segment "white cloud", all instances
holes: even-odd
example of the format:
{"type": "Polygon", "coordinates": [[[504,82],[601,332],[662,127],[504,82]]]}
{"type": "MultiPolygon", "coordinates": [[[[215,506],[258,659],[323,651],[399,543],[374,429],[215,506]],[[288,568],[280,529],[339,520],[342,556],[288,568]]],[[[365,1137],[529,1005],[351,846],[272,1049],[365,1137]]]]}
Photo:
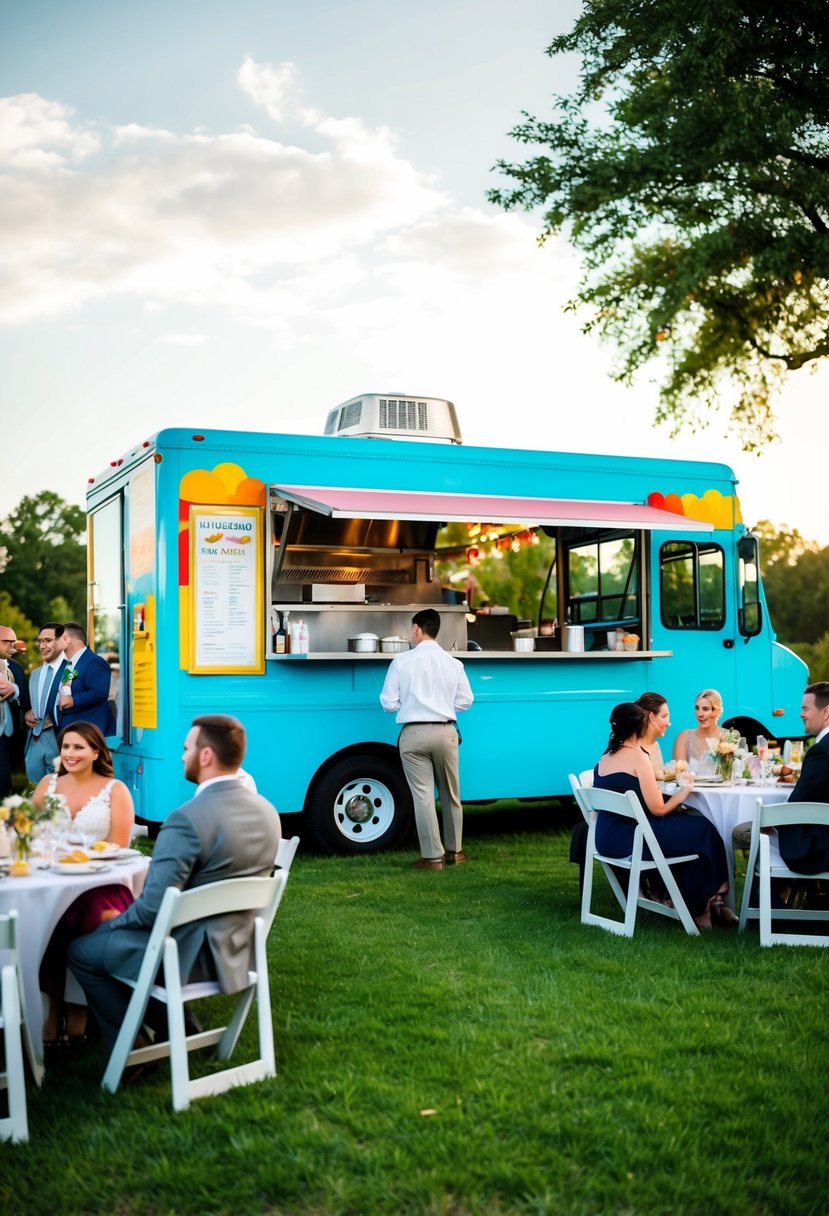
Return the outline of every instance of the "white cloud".
{"type": "Polygon", "coordinates": [[[20,169],[49,170],[64,165],[67,160],[81,161],[98,150],[100,143],[99,136],[90,129],[72,125],[70,120],[74,111],[69,107],[33,94],[21,94],[13,97],[0,98],[0,163],[20,169]]]}
{"type": "Polygon", "coordinates": [[[206,335],[193,333],[171,333],[157,338],[158,342],[163,344],[183,346],[202,346],[207,340],[206,335]]]}
{"type": "MultiPolygon", "coordinates": [[[[0,321],[18,322],[82,307],[85,302],[115,296],[149,297],[158,304],[184,303],[227,308],[262,319],[272,297],[278,298],[288,283],[295,290],[309,267],[318,269],[358,256],[369,264],[385,238],[431,217],[450,216],[449,202],[429,178],[396,152],[394,137],[386,128],[370,129],[358,118],[336,119],[296,104],[297,73],[292,64],[274,68],[247,60],[239,73],[247,92],[272,117],[293,109],[323,145],[315,151],[275,140],[248,127],[214,134],[202,130],[181,134],[127,123],[102,134],[101,154],[91,166],[79,163],[94,138],[83,126],[73,126],[69,108],[28,93],[3,102],[6,159],[10,165],[0,203],[0,258],[6,270],[0,296],[0,321]]],[[[311,276],[319,289],[323,273],[311,276]]]]}

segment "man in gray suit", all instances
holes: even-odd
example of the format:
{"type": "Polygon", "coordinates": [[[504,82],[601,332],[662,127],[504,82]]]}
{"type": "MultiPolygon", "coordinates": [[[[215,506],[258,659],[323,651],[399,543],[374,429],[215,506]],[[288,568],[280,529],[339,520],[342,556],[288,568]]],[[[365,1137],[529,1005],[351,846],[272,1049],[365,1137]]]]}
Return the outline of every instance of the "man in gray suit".
{"type": "Polygon", "coordinates": [[[47,622],[41,626],[36,640],[43,663],[29,675],[29,688],[31,707],[25,715],[25,722],[29,729],[25,747],[25,764],[27,778],[34,784],[53,772],[53,761],[58,756],[57,735],[55,727],[55,707],[60,680],[67,664],[64,654],[64,625],[58,622],[47,622]]]}
{"type": "MultiPolygon", "coordinates": [[[[245,731],[239,720],[222,714],[196,717],[184,743],[184,776],[198,786],[195,797],[171,813],[160,830],[143,893],[128,909],[70,945],[68,965],[80,983],[108,1045],[114,1044],[132,992],[112,977],[137,978],[157,912],[168,886],[187,889],[230,878],[264,875],[272,871],[280,838],[280,819],[273,805],[249,789],[236,777],[245,753],[245,731]]],[[[184,981],[217,977],[224,992],[238,992],[247,984],[253,914],[231,913],[175,929],[184,981]]]]}

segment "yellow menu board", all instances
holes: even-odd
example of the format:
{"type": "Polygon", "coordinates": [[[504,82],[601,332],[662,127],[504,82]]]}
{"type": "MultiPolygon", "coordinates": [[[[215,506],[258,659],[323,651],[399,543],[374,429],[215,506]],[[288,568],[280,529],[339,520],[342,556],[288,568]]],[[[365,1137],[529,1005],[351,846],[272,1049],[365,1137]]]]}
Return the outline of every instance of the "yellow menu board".
{"type": "Polygon", "coordinates": [[[190,638],[188,671],[195,674],[255,674],[264,672],[263,510],[258,507],[199,506],[190,507],[190,638]]]}

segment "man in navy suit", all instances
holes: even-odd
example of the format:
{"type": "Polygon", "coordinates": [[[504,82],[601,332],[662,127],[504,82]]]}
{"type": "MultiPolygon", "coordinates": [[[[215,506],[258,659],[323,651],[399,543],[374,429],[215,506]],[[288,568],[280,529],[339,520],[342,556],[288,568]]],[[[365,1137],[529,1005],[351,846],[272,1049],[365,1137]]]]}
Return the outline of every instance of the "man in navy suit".
{"type": "Polygon", "coordinates": [[[53,772],[53,761],[58,754],[57,735],[55,724],[55,703],[62,673],[67,665],[64,653],[64,625],[58,622],[48,622],[41,626],[36,642],[41,655],[42,665],[31,672],[29,679],[29,692],[31,707],[25,715],[25,721],[29,729],[25,747],[25,765],[27,778],[34,784],[53,772]]]}
{"type": "MultiPolygon", "coordinates": [[[[816,741],[805,754],[800,777],[793,790],[789,800],[790,805],[799,802],[829,802],[829,681],[812,683],[805,689],[801,710],[801,716],[806,734],[816,735],[816,741]]],[[[791,869],[804,874],[817,874],[829,869],[829,826],[792,824],[778,829],[780,854],[791,869]]]]}
{"type": "MultiPolygon", "coordinates": [[[[59,731],[77,721],[88,721],[97,726],[105,737],[114,733],[115,726],[109,702],[111,683],[111,670],[105,660],[87,648],[87,636],[82,626],[74,622],[69,622],[64,626],[65,654],[68,668],[73,674],[67,695],[58,694],[57,707],[57,723],[59,731]]],[[[67,676],[64,670],[62,681],[67,676]]]]}
{"type": "Polygon", "coordinates": [[[22,667],[11,658],[17,651],[17,641],[15,631],[9,627],[0,625],[0,800],[10,794],[12,770],[18,765],[22,752],[24,724],[23,719],[30,706],[26,677],[22,667]]]}

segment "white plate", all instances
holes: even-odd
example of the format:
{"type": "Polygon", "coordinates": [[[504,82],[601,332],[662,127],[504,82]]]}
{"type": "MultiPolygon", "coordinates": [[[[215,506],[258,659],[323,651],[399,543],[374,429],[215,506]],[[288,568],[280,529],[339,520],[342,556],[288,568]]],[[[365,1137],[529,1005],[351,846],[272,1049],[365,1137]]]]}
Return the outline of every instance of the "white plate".
{"type": "Polygon", "coordinates": [[[108,863],[103,861],[92,861],[88,862],[59,862],[55,864],[54,869],[55,871],[73,875],[82,874],[92,874],[100,872],[108,868],[108,863]]]}
{"type": "Polygon", "coordinates": [[[697,786],[711,786],[723,784],[723,777],[700,776],[702,777],[696,777],[694,784],[697,786]]]}

